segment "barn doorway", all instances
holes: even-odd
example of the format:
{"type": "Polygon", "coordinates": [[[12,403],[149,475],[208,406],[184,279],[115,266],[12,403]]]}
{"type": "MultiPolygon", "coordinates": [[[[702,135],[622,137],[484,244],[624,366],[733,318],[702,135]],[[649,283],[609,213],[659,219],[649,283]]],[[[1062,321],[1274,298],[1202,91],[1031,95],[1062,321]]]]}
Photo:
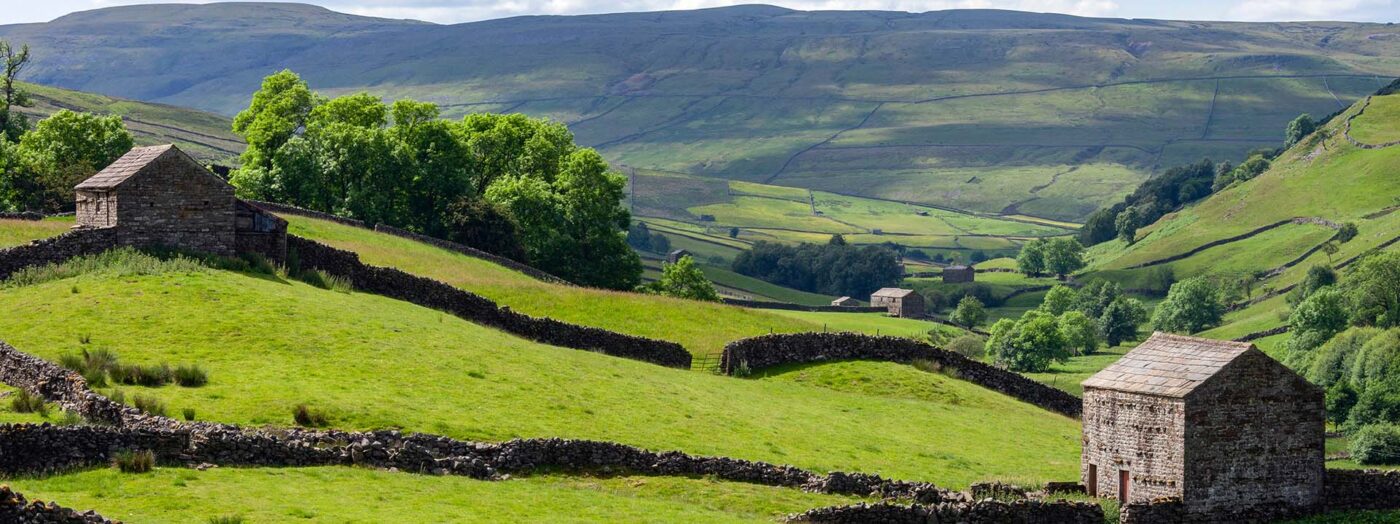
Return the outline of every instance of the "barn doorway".
{"type": "Polygon", "coordinates": [[[1086,486],[1086,492],[1089,497],[1098,497],[1097,490],[1098,481],[1097,474],[1097,466],[1093,464],[1090,464],[1088,470],[1088,476],[1086,486]]]}
{"type": "Polygon", "coordinates": [[[1126,470],[1119,470],[1119,486],[1118,493],[1120,502],[1125,504],[1129,502],[1130,473],[1126,470]]]}

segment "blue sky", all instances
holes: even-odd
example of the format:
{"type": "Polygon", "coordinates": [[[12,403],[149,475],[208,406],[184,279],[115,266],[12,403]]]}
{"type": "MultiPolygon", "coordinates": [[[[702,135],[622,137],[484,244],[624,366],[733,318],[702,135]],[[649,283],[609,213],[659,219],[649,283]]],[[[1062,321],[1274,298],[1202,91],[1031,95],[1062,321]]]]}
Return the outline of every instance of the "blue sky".
{"type": "MultiPolygon", "coordinates": [[[[576,14],[699,8],[748,3],[768,3],[798,9],[868,9],[918,12],[955,8],[996,8],[1093,16],[1198,20],[1278,21],[1313,20],[1333,20],[1387,22],[1400,22],[1400,0],[768,0],[406,0],[305,0],[337,11],[394,18],[409,18],[444,23],[453,23],[531,14],[576,14]]],[[[0,0],[4,7],[0,12],[0,24],[47,21],[70,12],[126,4],[153,3],[149,0],[0,0]]]]}

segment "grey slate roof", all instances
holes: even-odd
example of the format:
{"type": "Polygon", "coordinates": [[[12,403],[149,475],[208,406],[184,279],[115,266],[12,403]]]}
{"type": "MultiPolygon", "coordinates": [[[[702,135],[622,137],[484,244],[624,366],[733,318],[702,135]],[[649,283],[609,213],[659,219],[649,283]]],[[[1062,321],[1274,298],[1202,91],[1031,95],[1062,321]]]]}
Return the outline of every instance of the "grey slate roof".
{"type": "Polygon", "coordinates": [[[883,297],[900,298],[908,296],[915,292],[912,290],[896,288],[881,288],[871,295],[874,297],[883,297]]]}
{"type": "Polygon", "coordinates": [[[1184,397],[1237,358],[1254,348],[1251,343],[1215,340],[1156,332],[1147,340],[1115,362],[1082,383],[1085,388],[1096,388],[1169,397],[1184,397]]]}
{"type": "Polygon", "coordinates": [[[176,150],[172,144],[155,146],[136,147],[93,176],[76,185],[74,189],[83,190],[107,190],[115,187],[138,173],[145,167],[171,150],[176,150]]]}

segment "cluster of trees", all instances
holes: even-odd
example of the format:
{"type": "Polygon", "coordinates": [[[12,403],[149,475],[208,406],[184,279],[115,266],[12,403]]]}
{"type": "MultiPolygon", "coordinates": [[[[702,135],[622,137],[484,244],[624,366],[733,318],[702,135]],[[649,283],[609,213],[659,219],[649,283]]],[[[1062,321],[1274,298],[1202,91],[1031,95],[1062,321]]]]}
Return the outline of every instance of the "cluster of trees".
{"type": "MultiPolygon", "coordinates": [[[[1295,303],[1289,318],[1290,334],[1285,362],[1327,391],[1327,408],[1329,420],[1348,432],[1373,434],[1372,445],[1394,430],[1393,425],[1400,422],[1400,253],[1384,252],[1369,255],[1359,261],[1344,277],[1325,266],[1313,266],[1289,299],[1295,303]],[[1385,429],[1366,429],[1379,424],[1385,429]]],[[[1388,458],[1368,444],[1354,450],[1360,461],[1388,462],[1400,459],[1392,456],[1388,458]]]]}
{"type": "Polygon", "coordinates": [[[1017,257],[1017,264],[1020,271],[1031,276],[1046,274],[1053,274],[1062,278],[1084,267],[1085,263],[1083,259],[1084,246],[1075,238],[1061,237],[1052,239],[1037,238],[1024,245],[1017,257]]]}
{"type": "Polygon", "coordinates": [[[636,222],[629,229],[626,238],[627,244],[638,250],[659,253],[668,253],[671,249],[670,239],[660,233],[651,232],[645,222],[636,222]]]}
{"type": "Polygon", "coordinates": [[[92,175],[124,154],[133,146],[134,140],[119,116],[101,116],[62,110],[39,122],[31,129],[28,119],[17,110],[30,104],[29,96],[17,85],[18,76],[31,58],[27,45],[17,49],[7,42],[0,41],[0,114],[0,210],[54,213],[74,210],[73,186],[92,175]]]}
{"type": "Polygon", "coordinates": [[[689,256],[680,258],[676,263],[663,263],[662,270],[662,276],[657,281],[646,284],[637,289],[641,292],[686,299],[716,302],[720,300],[717,291],[711,282],[689,256]]]}
{"type": "Polygon", "coordinates": [[[1048,370],[1052,362],[1063,362],[1071,356],[1094,353],[1103,341],[1113,346],[1138,337],[1138,326],[1146,320],[1146,310],[1138,300],[1125,296],[1117,284],[1104,281],[1095,281],[1078,290],[1067,286],[1056,286],[1049,291],[1041,305],[1018,319],[1002,319],[993,325],[985,345],[986,353],[998,364],[1018,372],[1040,372],[1048,370]]]}
{"type": "Polygon", "coordinates": [[[1208,277],[1200,276],[1181,281],[1172,285],[1165,300],[1155,308],[1152,319],[1153,327],[1158,330],[1183,334],[1193,334],[1218,325],[1227,309],[1223,299],[1220,283],[1208,277]]]}
{"type": "Polygon", "coordinates": [[[577,146],[565,125],[521,115],[470,114],[459,121],[442,120],[435,104],[402,99],[389,104],[363,93],[328,99],[312,91],[294,72],[284,71],[266,77],[247,108],[236,116],[232,130],[249,143],[231,180],[242,196],[275,201],[378,223],[384,223],[524,260],[548,272],[580,284],[630,290],[640,282],[641,262],[623,239],[631,218],[621,204],[624,182],[594,150],[577,146]]]}
{"type": "Polygon", "coordinates": [[[866,296],[881,288],[895,285],[902,279],[903,271],[895,252],[881,246],[849,246],[838,234],[827,244],[802,243],[795,246],[762,241],[755,243],[751,249],[740,253],[732,263],[733,271],[773,283],[805,291],[831,295],[866,296]]]}

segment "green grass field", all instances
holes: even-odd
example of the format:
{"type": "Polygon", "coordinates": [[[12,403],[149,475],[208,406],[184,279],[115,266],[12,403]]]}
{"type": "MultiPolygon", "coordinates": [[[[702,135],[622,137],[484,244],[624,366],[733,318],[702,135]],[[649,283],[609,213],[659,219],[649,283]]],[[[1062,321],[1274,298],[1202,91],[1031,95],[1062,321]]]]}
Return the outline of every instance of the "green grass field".
{"type": "Polygon", "coordinates": [[[10,479],[11,486],[31,500],[54,501],[79,511],[92,509],[109,518],[142,523],[200,523],[214,517],[241,517],[247,522],[363,523],[400,521],[409,514],[419,521],[449,522],[602,521],[772,522],[775,518],[815,507],[851,503],[859,499],[699,478],[541,475],[496,482],[481,481],[460,477],[440,477],[344,467],[316,468],[217,468],[204,471],[163,467],[146,474],[123,474],[110,467],[43,478],[10,479]]]}
{"type": "MultiPolygon", "coordinates": [[[[469,323],[446,314],[373,295],[329,291],[268,276],[205,270],[146,274],[103,272],[9,289],[0,294],[0,308],[16,313],[0,320],[6,342],[49,360],[81,350],[80,336],[91,335],[91,346],[110,349],[128,363],[199,363],[209,373],[210,383],[201,388],[121,386],[127,399],[142,393],[162,400],[172,412],[195,407],[198,419],[253,425],[289,425],[293,406],[304,403],[328,413],[333,426],[346,429],[399,428],[491,442],[519,437],[565,437],[610,440],[646,447],[787,463],[810,469],[865,471],[959,487],[976,480],[1012,476],[1043,480],[1071,478],[1077,466],[1077,422],[985,390],[958,385],[977,400],[955,404],[924,402],[762,380],[745,380],[668,368],[581,351],[539,345],[469,323]],[[998,435],[1018,434],[1017,446],[1001,445],[998,435]]],[[[950,381],[946,377],[927,375],[929,381],[950,381]]]]}
{"type": "Polygon", "coordinates": [[[801,332],[820,328],[811,324],[757,310],[657,296],[548,284],[488,262],[414,241],[330,222],[289,215],[291,233],[358,253],[365,263],[398,268],[407,272],[439,280],[482,295],[524,313],[681,343],[694,354],[717,353],[727,342],[770,332],[801,332]],[[702,317],[708,322],[694,322],[702,317]]]}
{"type": "Polygon", "coordinates": [[[71,217],[59,217],[37,221],[0,219],[0,248],[10,247],[25,244],[35,240],[59,235],[67,231],[73,226],[74,222],[71,217]]]}
{"type": "Polygon", "coordinates": [[[1374,97],[1363,114],[1352,122],[1351,131],[1351,136],[1362,143],[1373,144],[1379,144],[1400,141],[1400,127],[1395,124],[1400,121],[1400,96],[1394,95],[1374,97]]]}

